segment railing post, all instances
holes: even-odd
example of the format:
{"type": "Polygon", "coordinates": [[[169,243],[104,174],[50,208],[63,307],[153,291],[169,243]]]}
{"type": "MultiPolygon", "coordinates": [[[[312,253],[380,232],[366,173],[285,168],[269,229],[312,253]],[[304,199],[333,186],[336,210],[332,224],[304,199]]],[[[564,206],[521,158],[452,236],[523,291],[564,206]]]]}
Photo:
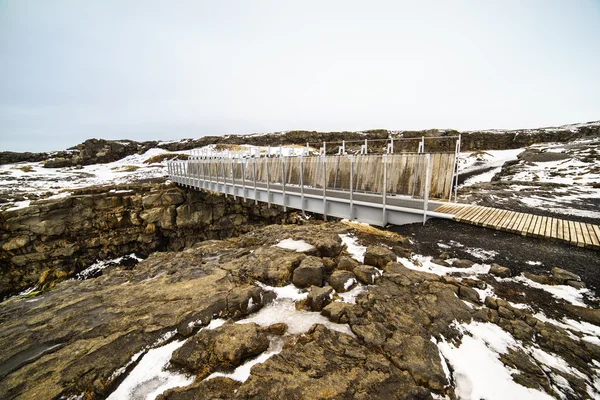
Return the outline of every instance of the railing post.
{"type": "Polygon", "coordinates": [[[223,177],[223,193],[224,193],[226,198],[228,197],[227,188],[226,170],[225,165],[225,158],[224,152],[220,159],[221,161],[221,166],[223,177]]]}
{"type": "Polygon", "coordinates": [[[282,169],[282,187],[283,205],[283,209],[285,213],[287,211],[286,202],[286,195],[285,168],[285,161],[280,148],[281,167],[282,169]]]}
{"type": "MultiPolygon", "coordinates": [[[[268,161],[269,157],[267,156],[266,155],[265,160],[266,175],[267,191],[267,200],[268,206],[270,209],[271,205],[271,200],[270,185],[269,166],[268,161]]],[[[269,147],[269,154],[270,152],[270,145],[269,147]]]]}
{"type": "Polygon", "coordinates": [[[301,207],[303,216],[305,216],[305,212],[304,191],[304,163],[303,154],[301,154],[300,157],[300,183],[301,203],[301,207]]]}
{"type": "Polygon", "coordinates": [[[350,179],[349,183],[350,191],[350,218],[348,219],[352,220],[354,219],[354,215],[353,194],[353,173],[354,159],[353,155],[348,155],[349,160],[350,164],[350,179]]]}
{"type": "Polygon", "coordinates": [[[326,155],[322,155],[323,175],[323,212],[324,220],[327,221],[327,211],[326,206],[327,208],[326,188],[327,184],[326,167],[326,155]]]}
{"type": "Polygon", "coordinates": [[[206,178],[205,167],[206,161],[203,156],[201,159],[202,171],[202,175],[203,179],[202,184],[202,189],[206,190],[206,178]]]}
{"type": "Polygon", "coordinates": [[[212,178],[212,156],[209,155],[207,158],[207,163],[209,174],[209,190],[212,190],[213,185],[212,178]]]}
{"type": "Polygon", "coordinates": [[[424,201],[423,225],[426,225],[425,224],[427,217],[428,208],[429,188],[431,179],[430,168],[430,154],[426,154],[426,173],[425,178],[424,201]]]}
{"type": "Polygon", "coordinates": [[[251,159],[253,159],[253,173],[254,189],[254,193],[255,205],[257,205],[257,197],[258,199],[257,190],[257,178],[256,159],[256,153],[255,156],[251,159]]]}
{"type": "Polygon", "coordinates": [[[246,159],[247,158],[243,157],[239,159],[239,161],[242,175],[242,179],[243,197],[245,203],[246,201],[246,197],[245,178],[245,167],[246,159]]]}
{"type": "Polygon", "coordinates": [[[230,155],[230,164],[232,176],[232,183],[233,195],[235,201],[237,199],[236,194],[235,178],[234,163],[233,159],[230,155]]]}
{"type": "Polygon", "coordinates": [[[383,176],[382,199],[382,225],[384,228],[387,224],[387,212],[386,208],[387,198],[387,161],[388,156],[387,154],[383,154],[382,158],[383,162],[383,176]]]}

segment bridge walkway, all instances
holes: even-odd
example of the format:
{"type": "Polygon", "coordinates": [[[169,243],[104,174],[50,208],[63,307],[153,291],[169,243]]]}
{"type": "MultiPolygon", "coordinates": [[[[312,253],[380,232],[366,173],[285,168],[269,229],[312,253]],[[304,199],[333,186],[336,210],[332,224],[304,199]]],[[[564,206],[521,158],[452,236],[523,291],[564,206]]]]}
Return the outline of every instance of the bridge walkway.
{"type": "Polygon", "coordinates": [[[454,203],[445,203],[434,210],[435,214],[443,214],[447,217],[459,222],[532,237],[549,239],[569,244],[575,246],[598,250],[600,250],[600,226],[582,222],[511,211],[496,208],[454,203]]]}

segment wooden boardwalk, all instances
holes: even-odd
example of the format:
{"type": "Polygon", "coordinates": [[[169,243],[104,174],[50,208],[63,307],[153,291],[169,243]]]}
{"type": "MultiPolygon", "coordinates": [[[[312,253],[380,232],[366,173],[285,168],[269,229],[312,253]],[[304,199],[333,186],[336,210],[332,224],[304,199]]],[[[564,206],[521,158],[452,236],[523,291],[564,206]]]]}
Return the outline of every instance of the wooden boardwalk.
{"type": "Polygon", "coordinates": [[[600,250],[600,226],[598,225],[536,215],[510,211],[495,208],[462,204],[445,204],[437,208],[435,212],[453,215],[455,221],[518,234],[525,236],[550,239],[568,243],[575,246],[600,250]]]}

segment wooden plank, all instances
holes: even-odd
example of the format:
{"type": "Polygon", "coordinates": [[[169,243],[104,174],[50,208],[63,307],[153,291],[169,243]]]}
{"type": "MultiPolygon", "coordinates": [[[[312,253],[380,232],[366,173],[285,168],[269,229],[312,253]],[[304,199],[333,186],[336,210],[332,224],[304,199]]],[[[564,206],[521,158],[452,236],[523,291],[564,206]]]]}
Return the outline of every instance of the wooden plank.
{"type": "Polygon", "coordinates": [[[596,248],[600,248],[600,237],[598,237],[594,231],[592,224],[587,224],[586,222],[586,227],[588,230],[592,244],[592,247],[598,249],[596,248]]]}
{"type": "Polygon", "coordinates": [[[563,220],[563,240],[567,242],[570,242],[570,230],[569,225],[567,220],[563,220]]]}
{"type": "Polygon", "coordinates": [[[475,213],[474,213],[469,216],[469,221],[470,219],[471,223],[477,223],[478,219],[486,213],[489,212],[489,208],[485,207],[479,206],[475,213]]]}
{"type": "Polygon", "coordinates": [[[552,225],[554,220],[554,218],[550,217],[547,222],[545,229],[544,236],[547,238],[551,238],[552,225]]]}
{"type": "Polygon", "coordinates": [[[463,207],[460,211],[455,214],[455,217],[459,217],[462,218],[467,215],[475,211],[476,207],[470,206],[472,207],[463,207]]]}
{"type": "Polygon", "coordinates": [[[534,232],[534,237],[542,237],[545,229],[545,226],[547,222],[547,217],[542,216],[541,218],[538,218],[538,220],[535,231],[534,232]]]}
{"type": "Polygon", "coordinates": [[[576,225],[579,226],[583,235],[584,245],[586,247],[588,247],[592,245],[592,242],[586,227],[584,223],[578,222],[576,222],[576,225]]]}
{"type": "Polygon", "coordinates": [[[578,241],[577,235],[573,221],[568,221],[570,237],[570,242],[571,244],[576,246],[578,241]]]}
{"type": "Polygon", "coordinates": [[[505,218],[508,213],[508,211],[506,210],[500,210],[496,218],[490,222],[491,227],[498,229],[499,229],[505,218]]]}
{"type": "Polygon", "coordinates": [[[479,210],[479,206],[475,206],[468,208],[466,211],[462,212],[462,211],[459,213],[455,215],[454,219],[460,221],[465,222],[469,222],[470,220],[469,216],[473,215],[475,213],[479,210]]]}
{"type": "Polygon", "coordinates": [[[558,220],[557,218],[553,218],[552,223],[551,238],[556,240],[557,238],[558,240],[558,220]]]}
{"type": "Polygon", "coordinates": [[[539,223],[538,220],[542,218],[536,215],[533,215],[531,222],[526,232],[527,234],[527,236],[533,236],[536,229],[539,223]]]}
{"type": "Polygon", "coordinates": [[[495,209],[490,209],[490,212],[481,219],[477,224],[486,227],[488,224],[488,222],[496,218],[499,210],[495,209]]]}
{"type": "Polygon", "coordinates": [[[519,214],[518,212],[513,212],[511,211],[505,221],[506,222],[502,224],[500,228],[504,231],[509,231],[509,227],[513,224],[516,219],[518,218],[519,214]]]}
{"type": "Polygon", "coordinates": [[[598,225],[593,224],[591,226],[598,240],[599,242],[600,240],[600,226],[598,225]]]}
{"type": "Polygon", "coordinates": [[[505,226],[509,223],[512,218],[514,214],[514,212],[513,211],[509,211],[505,213],[501,221],[498,223],[497,228],[497,229],[502,231],[506,230],[505,226]]]}
{"type": "Polygon", "coordinates": [[[518,213],[518,217],[511,227],[509,227],[509,231],[512,232],[516,233],[520,233],[519,226],[521,226],[524,218],[526,218],[526,214],[522,213],[518,213]]]}
{"type": "Polygon", "coordinates": [[[557,239],[562,241],[564,237],[563,232],[563,220],[559,219],[557,221],[557,230],[556,237],[557,239]]]}
{"type": "Polygon", "coordinates": [[[531,220],[532,215],[530,214],[524,214],[524,215],[518,227],[517,228],[518,233],[524,235],[528,227],[531,220]]]}
{"type": "Polygon", "coordinates": [[[482,207],[482,209],[475,215],[470,219],[473,224],[480,225],[479,223],[481,219],[488,215],[492,210],[492,209],[486,207],[482,207]]]}

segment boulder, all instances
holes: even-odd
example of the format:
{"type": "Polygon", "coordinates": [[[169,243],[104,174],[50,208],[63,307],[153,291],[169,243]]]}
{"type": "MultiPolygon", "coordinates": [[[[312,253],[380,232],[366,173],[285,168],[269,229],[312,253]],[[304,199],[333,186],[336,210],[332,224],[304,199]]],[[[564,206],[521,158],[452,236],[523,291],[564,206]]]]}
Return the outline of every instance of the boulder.
{"type": "Polygon", "coordinates": [[[395,245],[397,246],[393,246],[393,250],[396,255],[403,258],[410,258],[412,254],[412,251],[408,249],[401,246],[395,245]]]}
{"type": "Polygon", "coordinates": [[[359,264],[356,260],[348,256],[340,256],[338,260],[337,267],[338,270],[343,270],[352,272],[359,264]]]}
{"type": "Polygon", "coordinates": [[[293,272],[293,282],[297,287],[302,288],[310,287],[311,285],[322,286],[324,276],[324,265],[320,258],[311,256],[305,258],[293,272]]]}
{"type": "Polygon", "coordinates": [[[320,287],[316,286],[312,286],[306,299],[305,305],[312,311],[320,311],[328,304],[332,301],[333,295],[333,288],[330,286],[320,287]]]}
{"type": "Polygon", "coordinates": [[[379,268],[384,269],[388,263],[396,261],[396,255],[392,251],[385,247],[372,245],[368,246],[364,258],[364,264],[374,266],[379,268]]]}
{"type": "Polygon", "coordinates": [[[355,268],[353,272],[359,281],[365,284],[374,284],[381,274],[376,268],[371,266],[366,265],[362,265],[355,268]]]}
{"type": "Polygon", "coordinates": [[[569,271],[556,267],[551,269],[551,279],[555,282],[559,284],[566,284],[567,281],[581,281],[580,276],[573,273],[569,271]]]}
{"type": "Polygon", "coordinates": [[[469,300],[474,303],[481,304],[481,299],[480,301],[479,293],[474,289],[470,287],[466,286],[459,286],[458,289],[458,293],[459,297],[469,300]]]}
{"type": "Polygon", "coordinates": [[[340,293],[348,291],[352,287],[356,284],[355,274],[351,272],[342,270],[337,271],[333,272],[329,279],[329,283],[333,288],[336,292],[340,293]]]}
{"type": "Polygon", "coordinates": [[[473,266],[474,264],[475,263],[471,261],[466,259],[458,259],[460,260],[456,260],[452,263],[452,267],[459,268],[469,268],[473,266]]]}
{"type": "Polygon", "coordinates": [[[326,305],[320,313],[327,318],[332,322],[337,323],[348,323],[348,315],[349,311],[352,307],[352,305],[341,301],[336,301],[326,305]]]}
{"type": "Polygon", "coordinates": [[[445,267],[450,267],[451,265],[449,263],[442,259],[438,258],[434,259],[432,259],[432,263],[445,267]]]}
{"type": "Polygon", "coordinates": [[[582,289],[586,288],[586,284],[584,283],[585,282],[572,280],[568,280],[564,283],[567,285],[573,287],[577,289],[582,289]]]}
{"type": "Polygon", "coordinates": [[[496,276],[503,278],[507,278],[511,276],[512,276],[512,271],[508,268],[495,263],[491,264],[491,265],[489,273],[496,276]]]}
{"type": "Polygon", "coordinates": [[[272,324],[265,328],[263,328],[264,331],[270,334],[281,336],[285,334],[287,332],[288,328],[287,324],[283,323],[274,323],[276,324],[272,324]]]}
{"type": "Polygon", "coordinates": [[[550,284],[551,282],[550,278],[548,276],[542,275],[538,275],[527,272],[523,272],[523,276],[535,282],[542,284],[550,284]]]}
{"type": "Polygon", "coordinates": [[[239,366],[244,359],[258,354],[268,349],[269,341],[266,334],[256,323],[246,324],[227,324],[212,330],[204,329],[191,338],[173,353],[171,360],[173,364],[184,368],[202,378],[217,370],[229,369],[239,366]]]}

